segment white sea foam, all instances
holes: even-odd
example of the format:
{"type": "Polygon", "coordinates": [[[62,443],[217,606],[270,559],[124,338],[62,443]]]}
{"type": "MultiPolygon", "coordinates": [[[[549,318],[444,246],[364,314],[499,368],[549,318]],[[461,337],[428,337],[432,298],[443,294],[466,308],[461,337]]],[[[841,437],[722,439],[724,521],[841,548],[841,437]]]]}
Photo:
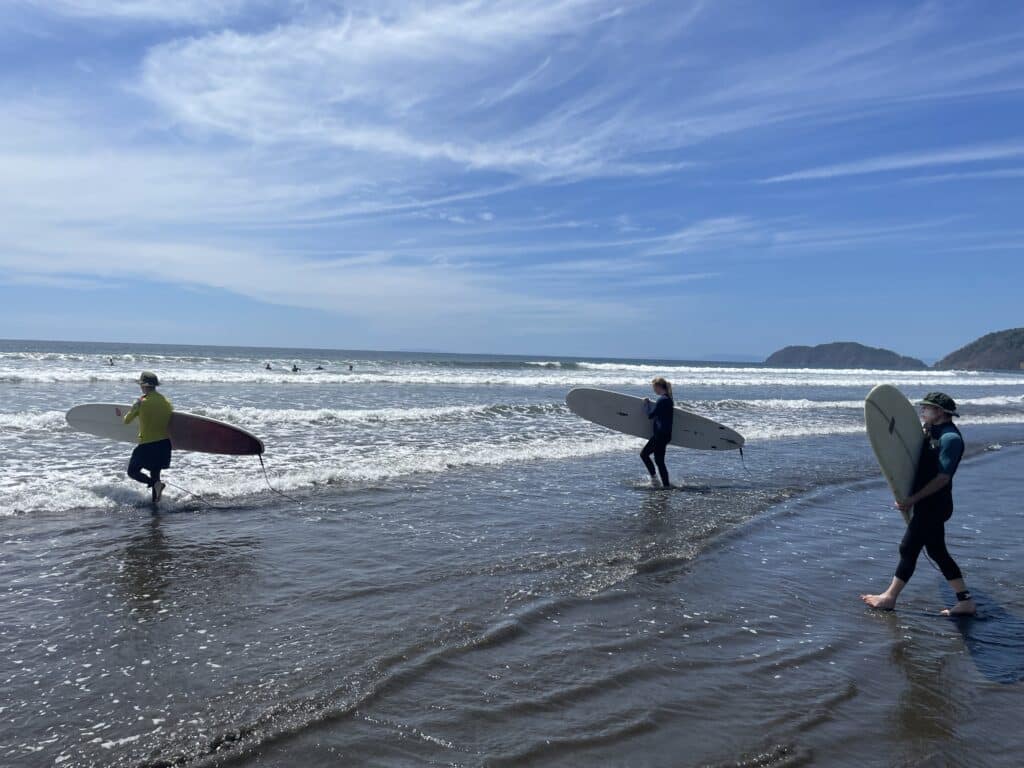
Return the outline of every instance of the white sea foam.
{"type": "MultiPolygon", "coordinates": [[[[143,490],[123,475],[130,447],[72,433],[50,398],[53,387],[32,386],[56,381],[78,386],[55,390],[94,400],[133,394],[139,369],[156,369],[179,408],[246,427],[265,440],[267,464],[281,490],[298,492],[324,483],[365,485],[418,473],[431,474],[620,452],[635,454],[641,442],[578,419],[563,403],[564,394],[575,385],[648,393],[651,374],[663,373],[675,383],[680,404],[738,430],[751,443],[809,439],[830,435],[863,435],[863,397],[875,383],[892,382],[914,398],[934,388],[951,392],[962,408],[964,425],[1024,424],[1024,375],[1008,372],[809,370],[632,363],[459,359],[428,361],[418,358],[360,360],[354,373],[335,360],[323,371],[312,370],[317,361],[296,360],[303,370],[295,374],[283,367],[267,372],[259,359],[236,356],[143,355],[117,358],[118,366],[107,366],[105,355],[0,353],[0,387],[4,395],[0,417],[0,515],[17,510],[90,508],[111,509],[145,503],[143,490]],[[386,407],[355,408],[359,403],[376,404],[385,383],[409,390],[410,407],[402,407],[389,392],[386,407]],[[224,392],[237,393],[244,406],[225,405],[224,392]],[[208,385],[227,384],[210,406],[208,385]],[[456,387],[468,387],[465,403],[456,387]],[[1,386],[15,379],[24,386],[1,386]]],[[[170,475],[202,495],[228,498],[266,493],[254,460],[183,453],[176,453],[170,475]]]]}
{"type": "Polygon", "coordinates": [[[196,408],[191,412],[225,421],[252,424],[273,424],[280,423],[328,425],[334,423],[361,424],[376,424],[418,422],[426,423],[450,420],[487,418],[500,418],[512,416],[533,417],[568,411],[560,404],[513,405],[488,404],[482,405],[395,408],[373,409],[341,409],[321,408],[311,409],[232,407],[196,408]]]}
{"type": "MultiPolygon", "coordinates": [[[[789,410],[795,411],[817,410],[863,409],[865,400],[815,400],[798,398],[796,399],[737,399],[693,401],[694,407],[738,409],[789,410]]],[[[973,398],[957,398],[958,407],[961,411],[965,408],[974,407],[1024,406],[1024,395],[1002,395],[973,398]]]]}
{"type": "MultiPolygon", "coordinates": [[[[747,441],[787,438],[825,436],[836,434],[853,434],[866,432],[862,418],[843,419],[838,421],[826,421],[810,419],[751,419],[745,416],[729,424],[744,436],[747,441]]],[[[979,425],[995,425],[1024,424],[1024,412],[1011,414],[1007,413],[981,416],[970,416],[957,419],[957,423],[964,426],[979,425]]]]}
{"type": "MultiPolygon", "coordinates": [[[[627,369],[615,368],[595,370],[553,369],[540,373],[528,370],[389,367],[354,372],[340,371],[267,371],[256,368],[223,366],[214,368],[165,366],[159,369],[160,378],[169,386],[175,383],[253,385],[414,385],[552,387],[567,389],[576,386],[632,388],[646,391],[650,385],[649,377],[627,369]]],[[[1024,386],[1024,375],[1012,374],[931,371],[915,372],[846,371],[694,368],[673,370],[657,369],[669,376],[680,395],[685,396],[685,390],[716,386],[857,387],[867,392],[874,384],[887,383],[902,387],[953,389],[957,387],[1024,386]]],[[[110,370],[57,366],[31,368],[0,366],[0,382],[9,384],[98,383],[131,387],[139,373],[134,370],[110,370]]]]}
{"type": "Polygon", "coordinates": [[[994,414],[996,415],[978,416],[968,416],[957,419],[956,423],[960,425],[1003,424],[1017,424],[1024,423],[1024,414],[994,414]]]}
{"type": "Polygon", "coordinates": [[[718,410],[754,410],[775,411],[784,410],[788,411],[862,409],[864,405],[864,400],[815,400],[799,398],[797,399],[737,399],[715,400],[700,400],[689,403],[678,403],[684,407],[691,405],[696,410],[707,408],[718,410]]]}
{"type": "MultiPolygon", "coordinates": [[[[538,461],[561,460],[612,453],[636,453],[642,440],[612,433],[582,422],[568,438],[558,429],[495,436],[488,439],[447,441],[441,434],[428,443],[395,441],[372,446],[350,444],[338,439],[318,439],[317,450],[311,453],[309,440],[284,435],[268,443],[267,462],[275,487],[286,492],[307,490],[323,484],[370,485],[420,473],[433,474],[538,461]]],[[[42,509],[53,511],[86,507],[104,509],[146,505],[144,491],[123,476],[128,446],[122,458],[90,461],[82,457],[73,482],[67,482],[65,466],[48,470],[42,445],[38,466],[26,462],[0,484],[0,515],[42,509]]],[[[168,479],[179,480],[196,493],[211,498],[234,498],[267,493],[252,459],[177,453],[168,479]]],[[[729,423],[745,436],[751,448],[761,441],[818,437],[830,435],[863,435],[864,427],[858,417],[829,421],[787,418],[783,420],[739,420],[729,423]]],[[[1024,413],[992,415],[961,419],[962,425],[1024,424],[1024,413]]],[[[167,493],[169,506],[189,500],[173,488],[167,493]]]]}
{"type": "MultiPolygon", "coordinates": [[[[325,484],[373,484],[419,473],[436,473],[478,467],[494,467],[532,461],[588,456],[636,448],[638,439],[614,434],[583,440],[561,440],[545,437],[515,443],[499,442],[464,443],[459,446],[398,444],[385,445],[372,452],[353,450],[343,444],[323,447],[316,456],[310,457],[307,444],[292,445],[266,458],[274,487],[286,491],[302,490],[325,484]]],[[[6,513],[43,509],[52,511],[85,507],[106,508],[144,504],[146,499],[141,487],[123,477],[122,463],[108,464],[76,474],[75,483],[54,483],[55,478],[32,476],[12,485],[0,486],[0,508],[6,513]]],[[[249,458],[229,459],[198,454],[175,454],[173,469],[166,474],[169,480],[187,477],[189,490],[208,498],[232,498],[267,492],[256,464],[249,458]]],[[[188,500],[173,488],[167,492],[167,504],[188,500]]]]}
{"type": "Polygon", "coordinates": [[[50,431],[66,427],[65,411],[28,411],[13,413],[0,413],[0,430],[39,431],[50,431]]]}
{"type": "Polygon", "coordinates": [[[1008,396],[993,396],[974,398],[963,398],[957,399],[958,410],[966,406],[1005,406],[1009,405],[1024,406],[1024,395],[1010,395],[1008,396]]]}

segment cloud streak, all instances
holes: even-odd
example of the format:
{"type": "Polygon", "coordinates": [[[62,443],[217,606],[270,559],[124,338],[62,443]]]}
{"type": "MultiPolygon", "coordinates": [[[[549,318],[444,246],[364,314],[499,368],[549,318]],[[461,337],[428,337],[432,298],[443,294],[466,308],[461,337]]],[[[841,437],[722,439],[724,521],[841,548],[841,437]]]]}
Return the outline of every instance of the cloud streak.
{"type": "Polygon", "coordinates": [[[765,179],[761,182],[770,184],[787,182],[832,179],[851,176],[907,170],[938,166],[955,165],[1018,158],[1024,156],[1024,142],[1013,143],[977,145],[935,151],[908,153],[871,158],[845,163],[808,169],[765,179]]]}
{"type": "Polygon", "coordinates": [[[13,0],[14,3],[37,8],[46,13],[73,18],[141,22],[210,24],[236,16],[247,6],[258,5],[251,0],[13,0]]]}

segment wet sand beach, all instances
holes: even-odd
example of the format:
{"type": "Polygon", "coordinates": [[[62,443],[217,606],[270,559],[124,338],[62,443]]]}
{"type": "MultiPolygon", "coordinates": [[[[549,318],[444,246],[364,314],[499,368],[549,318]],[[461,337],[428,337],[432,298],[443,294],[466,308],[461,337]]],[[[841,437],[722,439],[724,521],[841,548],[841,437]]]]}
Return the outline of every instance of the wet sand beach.
{"type": "MultiPolygon", "coordinates": [[[[348,505],[296,510],[243,509],[85,516],[70,530],[64,515],[9,519],[4,542],[3,688],[0,758],[17,765],[581,765],[1016,765],[1024,740],[1017,727],[1024,704],[1024,602],[1020,590],[1024,529],[1014,501],[1022,448],[1014,447],[966,459],[956,482],[958,510],[949,526],[949,541],[980,601],[978,618],[955,621],[936,615],[952,596],[924,559],[895,613],[874,613],[861,605],[856,596],[889,580],[902,525],[880,481],[832,486],[773,505],[745,524],[666,550],[678,529],[699,524],[693,499],[718,492],[704,485],[664,492],[623,485],[598,519],[571,518],[564,500],[478,481],[422,489],[424,518],[391,519],[388,494],[357,516],[348,505]],[[517,517],[495,516],[483,527],[468,516],[517,494],[517,517]],[[457,507],[445,507],[438,494],[464,494],[457,507]],[[432,501],[441,505],[432,526],[425,517],[432,501]]],[[[547,466],[527,475],[544,487],[547,466]]]]}

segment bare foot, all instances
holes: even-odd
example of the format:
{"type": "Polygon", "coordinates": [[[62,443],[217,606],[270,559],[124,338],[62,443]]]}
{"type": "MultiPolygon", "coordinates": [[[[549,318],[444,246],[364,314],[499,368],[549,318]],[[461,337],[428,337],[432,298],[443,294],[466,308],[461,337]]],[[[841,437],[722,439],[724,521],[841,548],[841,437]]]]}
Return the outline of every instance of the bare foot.
{"type": "Polygon", "coordinates": [[[883,593],[878,595],[869,595],[865,594],[861,596],[862,601],[872,608],[882,610],[893,610],[896,602],[895,598],[889,596],[883,593]]]}
{"type": "Polygon", "coordinates": [[[942,615],[951,616],[963,616],[974,615],[976,612],[976,605],[974,599],[969,599],[964,601],[958,601],[952,608],[941,610],[942,615]]]}

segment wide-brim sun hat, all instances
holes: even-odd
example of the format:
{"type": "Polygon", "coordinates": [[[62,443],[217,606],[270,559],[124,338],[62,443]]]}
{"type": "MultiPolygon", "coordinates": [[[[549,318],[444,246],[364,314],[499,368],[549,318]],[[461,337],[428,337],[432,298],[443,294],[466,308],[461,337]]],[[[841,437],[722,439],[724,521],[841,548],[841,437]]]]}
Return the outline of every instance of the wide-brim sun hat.
{"type": "Polygon", "coordinates": [[[951,397],[941,392],[931,392],[924,396],[922,400],[918,401],[918,405],[924,405],[936,407],[953,416],[958,416],[956,403],[951,397]]]}

